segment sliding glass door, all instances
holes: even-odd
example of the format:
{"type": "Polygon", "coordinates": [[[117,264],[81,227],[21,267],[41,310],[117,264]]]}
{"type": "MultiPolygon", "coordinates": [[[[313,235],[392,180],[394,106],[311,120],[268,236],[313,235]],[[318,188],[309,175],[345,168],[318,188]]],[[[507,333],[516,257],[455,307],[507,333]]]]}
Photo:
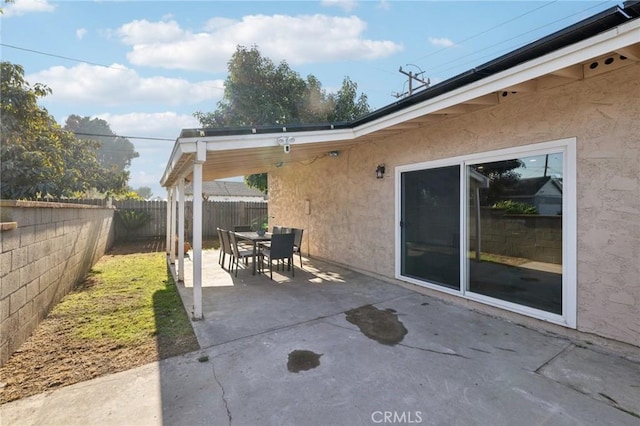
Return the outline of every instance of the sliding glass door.
{"type": "Polygon", "coordinates": [[[399,213],[398,277],[417,284],[459,294],[464,297],[555,322],[575,326],[576,285],[575,280],[576,221],[575,208],[575,139],[569,139],[519,148],[510,149],[397,168],[399,213]]]}
{"type": "Polygon", "coordinates": [[[457,165],[402,173],[402,212],[401,225],[402,275],[454,289],[460,289],[460,199],[459,195],[460,179],[460,167],[457,165]]]}
{"type": "Polygon", "coordinates": [[[466,166],[467,184],[467,205],[468,291],[504,301],[556,314],[562,315],[562,279],[563,155],[560,151],[547,154],[508,158],[504,160],[478,163],[466,166]]]}

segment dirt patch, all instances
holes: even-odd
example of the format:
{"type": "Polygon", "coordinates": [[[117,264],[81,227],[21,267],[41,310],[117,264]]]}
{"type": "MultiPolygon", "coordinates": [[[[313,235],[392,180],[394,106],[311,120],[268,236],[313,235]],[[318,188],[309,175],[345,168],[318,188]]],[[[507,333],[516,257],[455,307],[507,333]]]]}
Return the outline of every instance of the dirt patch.
{"type": "MultiPolygon", "coordinates": [[[[95,319],[94,312],[83,315],[55,310],[41,322],[33,334],[11,357],[0,369],[0,404],[87,380],[137,367],[162,359],[190,352],[200,348],[189,326],[189,332],[177,331],[171,328],[181,318],[187,318],[180,302],[166,302],[168,295],[176,289],[168,286],[154,294],[157,300],[164,295],[165,304],[160,307],[154,304],[157,328],[138,338],[125,342],[109,337],[86,338],[78,335],[78,331],[95,319]]],[[[116,257],[122,254],[164,251],[164,247],[148,242],[132,242],[114,247],[101,261],[116,257]]],[[[91,301],[92,306],[99,305],[100,311],[105,313],[116,312],[124,306],[119,294],[104,294],[91,301]]],[[[101,289],[101,274],[90,275],[74,289],[74,293],[88,294],[101,289]]],[[[127,256],[122,256],[115,261],[120,262],[127,256]]]]}

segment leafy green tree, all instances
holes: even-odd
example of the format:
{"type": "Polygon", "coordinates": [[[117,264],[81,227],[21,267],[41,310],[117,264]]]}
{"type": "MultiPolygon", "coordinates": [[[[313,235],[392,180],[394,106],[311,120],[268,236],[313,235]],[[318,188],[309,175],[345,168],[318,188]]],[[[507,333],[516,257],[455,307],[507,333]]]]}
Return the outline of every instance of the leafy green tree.
{"type": "Polygon", "coordinates": [[[24,78],[24,70],[21,66],[7,62],[1,62],[0,77],[0,112],[2,116],[0,140],[0,193],[2,197],[11,199],[73,196],[94,187],[102,191],[119,190],[127,183],[99,165],[95,153],[98,146],[96,142],[79,140],[71,133],[61,128],[47,110],[39,107],[37,103],[38,99],[52,92],[49,88],[41,84],[30,85],[24,78]]]}
{"type": "MultiPolygon", "coordinates": [[[[216,111],[210,112],[199,112],[193,113],[203,127],[220,127],[285,125],[348,121],[355,119],[369,112],[369,107],[366,95],[357,96],[357,84],[345,77],[341,89],[335,94],[327,94],[321,83],[315,76],[311,75],[304,79],[284,61],[276,65],[268,58],[262,56],[256,46],[249,48],[239,45],[228,63],[228,71],[223,98],[218,102],[216,111]]],[[[267,174],[244,177],[247,185],[257,188],[263,192],[267,192],[267,174]]]]}
{"type": "Polygon", "coordinates": [[[134,191],[143,199],[150,199],[153,195],[152,191],[150,187],[140,187],[134,191]]]}
{"type": "Polygon", "coordinates": [[[93,140],[99,142],[99,147],[97,151],[97,159],[102,166],[118,173],[124,172],[131,164],[132,159],[139,157],[139,154],[135,151],[134,146],[128,139],[116,135],[111,129],[107,121],[99,118],[83,117],[76,115],[72,115],[67,118],[64,129],[75,133],[78,138],[86,140],[93,140]]]}

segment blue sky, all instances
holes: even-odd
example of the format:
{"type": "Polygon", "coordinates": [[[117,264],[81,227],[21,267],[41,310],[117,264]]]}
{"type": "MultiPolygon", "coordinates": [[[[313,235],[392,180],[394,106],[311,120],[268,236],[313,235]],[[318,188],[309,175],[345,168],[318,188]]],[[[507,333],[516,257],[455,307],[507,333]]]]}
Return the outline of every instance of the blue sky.
{"type": "Polygon", "coordinates": [[[46,83],[54,92],[40,103],[63,125],[67,115],[94,116],[106,119],[115,133],[130,137],[141,157],[132,162],[130,186],[150,186],[155,195],[166,196],[159,182],[175,140],[183,128],[199,127],[192,115],[195,111],[213,111],[222,94],[227,62],[238,44],[246,46],[257,45],[263,55],[277,62],[284,60],[302,76],[315,75],[329,92],[339,88],[344,77],[349,76],[368,97],[373,110],[397,101],[395,95],[407,91],[406,77],[397,70],[423,72],[433,85],[619,3],[611,1],[501,1],[493,2],[369,0],[278,1],[78,1],[16,0],[14,4],[2,4],[0,53],[2,60],[22,65],[29,83],[46,83]],[[135,136],[171,139],[167,141],[139,139],[135,136]]]}

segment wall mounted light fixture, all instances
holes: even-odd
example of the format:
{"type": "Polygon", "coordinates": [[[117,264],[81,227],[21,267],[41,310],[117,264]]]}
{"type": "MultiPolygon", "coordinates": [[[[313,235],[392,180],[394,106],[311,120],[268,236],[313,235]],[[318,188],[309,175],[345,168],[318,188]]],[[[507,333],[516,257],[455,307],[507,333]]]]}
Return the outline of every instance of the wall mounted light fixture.
{"type": "Polygon", "coordinates": [[[379,164],[376,169],[376,175],[377,179],[381,179],[384,177],[385,169],[385,165],[383,164],[379,164]]]}

